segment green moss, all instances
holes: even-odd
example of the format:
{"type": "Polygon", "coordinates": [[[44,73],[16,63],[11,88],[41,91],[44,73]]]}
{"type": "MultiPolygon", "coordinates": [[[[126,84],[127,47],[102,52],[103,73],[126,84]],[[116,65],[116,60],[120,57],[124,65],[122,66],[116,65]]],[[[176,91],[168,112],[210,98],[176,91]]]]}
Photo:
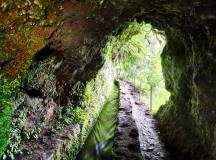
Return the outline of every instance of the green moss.
{"type": "Polygon", "coordinates": [[[91,85],[92,84],[88,83],[87,82],[86,89],[85,93],[86,97],[90,97],[91,95],[91,85]]]}
{"type": "Polygon", "coordinates": [[[1,69],[6,76],[11,79],[15,79],[19,75],[26,74],[26,71],[30,65],[33,57],[39,51],[46,45],[47,38],[54,30],[57,24],[60,15],[62,11],[59,10],[60,4],[49,0],[45,2],[37,0],[35,1],[31,0],[25,1],[19,1],[9,0],[11,1],[4,2],[1,7],[5,12],[1,12],[2,19],[0,23],[0,51],[2,51],[1,56],[0,63],[5,63],[1,69]],[[40,25],[43,20],[46,25],[44,26],[40,25]],[[4,40],[1,39],[4,38],[4,40]]]}

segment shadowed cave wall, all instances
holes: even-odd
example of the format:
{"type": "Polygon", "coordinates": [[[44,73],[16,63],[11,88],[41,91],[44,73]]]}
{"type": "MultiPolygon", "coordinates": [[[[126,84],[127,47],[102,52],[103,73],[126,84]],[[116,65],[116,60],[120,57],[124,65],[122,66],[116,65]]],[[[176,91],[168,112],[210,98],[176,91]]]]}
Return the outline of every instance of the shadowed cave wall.
{"type": "MultiPolygon", "coordinates": [[[[158,123],[164,140],[172,151],[175,159],[192,159],[197,160],[216,159],[216,150],[215,111],[216,71],[215,67],[216,63],[216,3],[212,0],[203,1],[201,0],[183,0],[179,1],[163,0],[152,0],[151,2],[143,0],[87,1],[70,0],[46,2],[41,0],[26,3],[11,0],[10,2],[2,1],[1,10],[0,34],[1,40],[0,46],[1,56],[1,72],[11,79],[15,78],[19,75],[26,77],[21,88],[20,94],[25,94],[33,99],[40,97],[40,102],[37,100],[33,103],[39,103],[43,112],[38,117],[48,117],[42,127],[45,131],[54,124],[48,118],[53,116],[44,111],[50,106],[50,99],[52,99],[53,109],[57,105],[66,105],[78,97],[71,95],[71,89],[79,82],[85,83],[97,76],[97,72],[103,65],[105,61],[102,49],[108,40],[111,33],[120,35],[122,27],[131,20],[135,18],[139,21],[143,21],[151,23],[155,28],[165,31],[167,38],[167,44],[161,56],[162,60],[163,71],[166,83],[166,87],[171,93],[170,99],[159,111],[157,115],[158,123]],[[4,56],[6,52],[9,56],[4,56]]],[[[35,111],[26,116],[31,120],[31,115],[42,111],[35,107],[35,111]]],[[[37,140],[35,148],[39,147],[41,142],[37,140]]],[[[40,137],[46,136],[46,132],[42,131],[40,137]]],[[[39,151],[32,148],[33,155],[38,155],[33,151],[39,151]]],[[[53,147],[48,145],[56,145],[47,143],[49,149],[53,147]]],[[[24,155],[23,159],[32,158],[24,155]]],[[[61,154],[66,151],[60,149],[61,154]]],[[[70,128],[65,131],[69,132],[70,128]]]]}

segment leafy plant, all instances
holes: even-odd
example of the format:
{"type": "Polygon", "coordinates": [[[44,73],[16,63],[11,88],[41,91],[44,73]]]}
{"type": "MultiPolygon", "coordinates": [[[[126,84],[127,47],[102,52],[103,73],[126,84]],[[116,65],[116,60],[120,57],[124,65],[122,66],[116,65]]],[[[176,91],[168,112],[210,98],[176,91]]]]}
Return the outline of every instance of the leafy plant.
{"type": "Polygon", "coordinates": [[[65,125],[68,125],[73,123],[74,122],[82,120],[82,116],[84,111],[84,109],[80,107],[75,107],[77,108],[68,108],[67,111],[67,117],[64,117],[63,120],[65,125]]]}
{"type": "Polygon", "coordinates": [[[5,148],[8,143],[8,135],[10,127],[11,119],[12,105],[12,101],[13,95],[16,89],[20,84],[20,80],[19,76],[16,80],[10,81],[7,79],[2,75],[0,75],[0,135],[1,139],[0,144],[0,158],[5,148]]]}

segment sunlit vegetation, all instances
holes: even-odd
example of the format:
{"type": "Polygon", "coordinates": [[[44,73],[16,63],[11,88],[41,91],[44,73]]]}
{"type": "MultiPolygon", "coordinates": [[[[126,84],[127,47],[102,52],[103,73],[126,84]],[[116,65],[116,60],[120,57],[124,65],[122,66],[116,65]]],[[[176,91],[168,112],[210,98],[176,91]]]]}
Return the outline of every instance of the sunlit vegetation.
{"type": "Polygon", "coordinates": [[[140,24],[135,21],[128,25],[119,36],[113,37],[112,41],[107,45],[106,50],[106,55],[111,56],[113,60],[115,68],[118,78],[126,80],[132,83],[140,93],[144,102],[151,107],[152,103],[152,107],[151,109],[152,113],[156,113],[159,108],[169,97],[169,92],[167,92],[165,88],[162,69],[161,64],[161,60],[160,55],[166,42],[166,40],[163,32],[155,29],[149,24],[142,23],[140,24]],[[151,91],[152,93],[152,99],[151,96],[151,91]]]}

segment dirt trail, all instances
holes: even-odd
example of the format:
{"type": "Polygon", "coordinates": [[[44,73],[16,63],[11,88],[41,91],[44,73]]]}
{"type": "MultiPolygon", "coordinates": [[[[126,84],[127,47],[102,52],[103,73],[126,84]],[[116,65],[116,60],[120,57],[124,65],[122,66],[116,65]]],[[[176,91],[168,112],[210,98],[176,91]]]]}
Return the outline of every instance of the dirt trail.
{"type": "Polygon", "coordinates": [[[132,104],[131,104],[129,91],[126,85],[122,82],[120,82],[120,103],[118,117],[118,122],[114,140],[113,151],[113,159],[116,160],[142,160],[141,150],[140,149],[139,138],[138,129],[132,115],[132,104]]]}
{"type": "Polygon", "coordinates": [[[165,149],[163,144],[159,138],[159,133],[156,127],[154,118],[150,115],[148,109],[140,100],[139,95],[129,83],[120,80],[120,105],[118,117],[118,124],[116,132],[116,136],[114,140],[114,146],[113,151],[114,159],[129,160],[139,159],[152,160],[168,160],[168,155],[165,149]]]}

